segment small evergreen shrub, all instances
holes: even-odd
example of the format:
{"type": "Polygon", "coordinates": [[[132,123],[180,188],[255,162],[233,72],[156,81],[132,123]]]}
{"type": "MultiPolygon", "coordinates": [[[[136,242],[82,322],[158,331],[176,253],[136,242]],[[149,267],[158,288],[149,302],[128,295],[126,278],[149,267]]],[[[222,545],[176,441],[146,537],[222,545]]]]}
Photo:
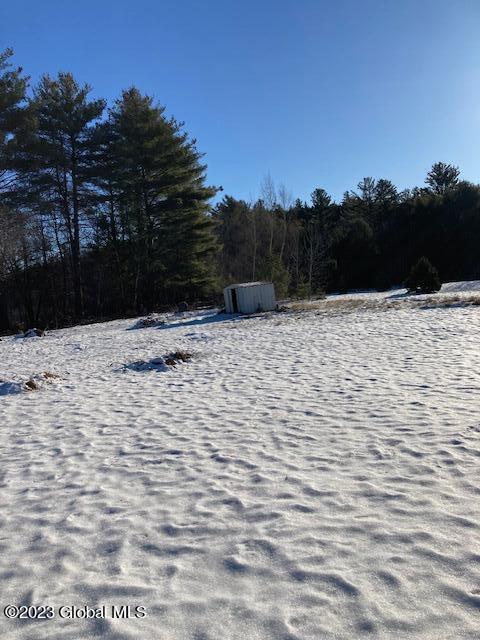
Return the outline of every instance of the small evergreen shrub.
{"type": "Polygon", "coordinates": [[[418,261],[412,268],[404,284],[410,293],[432,293],[440,290],[441,284],[437,270],[426,257],[421,257],[418,261]]]}

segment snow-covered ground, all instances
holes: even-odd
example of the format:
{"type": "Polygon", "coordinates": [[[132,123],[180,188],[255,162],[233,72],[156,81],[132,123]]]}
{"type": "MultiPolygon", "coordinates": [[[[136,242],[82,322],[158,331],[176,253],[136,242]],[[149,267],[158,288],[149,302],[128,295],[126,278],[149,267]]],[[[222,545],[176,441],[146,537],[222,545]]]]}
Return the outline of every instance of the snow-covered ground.
{"type": "MultiPolygon", "coordinates": [[[[437,308],[399,306],[386,309],[364,308],[341,314],[318,309],[237,319],[207,314],[188,315],[157,327],[131,330],[134,319],[72,328],[29,339],[4,338],[0,343],[0,377],[10,384],[37,376],[41,389],[11,394],[6,386],[0,399],[0,638],[74,640],[86,638],[200,640],[389,639],[472,640],[480,638],[480,306],[437,308]],[[60,605],[100,607],[114,605],[146,606],[147,617],[125,620],[108,618],[84,621],[59,618],[60,605]],[[6,604],[54,605],[55,619],[40,621],[8,621],[2,613],[6,604]],[[180,349],[195,353],[191,361],[158,370],[133,370],[123,366],[180,349]],[[41,378],[45,371],[61,376],[41,378]]],[[[479,283],[455,283],[441,293],[472,292],[479,283]]],[[[386,298],[400,292],[360,294],[386,298]]]]}

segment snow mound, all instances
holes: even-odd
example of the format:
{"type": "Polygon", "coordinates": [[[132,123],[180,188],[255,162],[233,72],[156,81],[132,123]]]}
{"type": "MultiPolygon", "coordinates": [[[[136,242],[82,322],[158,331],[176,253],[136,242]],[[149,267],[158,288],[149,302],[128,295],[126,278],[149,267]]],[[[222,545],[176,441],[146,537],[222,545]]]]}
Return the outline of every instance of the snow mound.
{"type": "Polygon", "coordinates": [[[143,318],[138,319],[133,326],[129,327],[129,330],[134,330],[148,328],[154,328],[165,324],[165,318],[162,316],[158,316],[154,314],[151,314],[143,318]]]}
{"type": "Polygon", "coordinates": [[[173,367],[180,363],[186,362],[191,359],[192,354],[182,350],[173,352],[161,357],[156,357],[149,360],[148,361],[142,360],[135,361],[124,365],[123,370],[131,370],[139,372],[150,371],[157,371],[164,372],[169,370],[173,367]]]}
{"type": "Polygon", "coordinates": [[[29,329],[23,333],[19,334],[15,336],[15,339],[26,339],[43,337],[46,335],[44,330],[42,330],[35,328],[31,328],[33,329],[29,329]]]}
{"type": "Polygon", "coordinates": [[[46,384],[50,384],[53,380],[61,378],[56,374],[46,371],[39,374],[35,374],[26,380],[0,380],[0,396],[15,395],[25,392],[37,391],[44,387],[46,384]]]}
{"type": "Polygon", "coordinates": [[[441,288],[440,293],[458,293],[467,292],[480,291],[480,280],[473,281],[455,282],[444,283],[441,288]]]}

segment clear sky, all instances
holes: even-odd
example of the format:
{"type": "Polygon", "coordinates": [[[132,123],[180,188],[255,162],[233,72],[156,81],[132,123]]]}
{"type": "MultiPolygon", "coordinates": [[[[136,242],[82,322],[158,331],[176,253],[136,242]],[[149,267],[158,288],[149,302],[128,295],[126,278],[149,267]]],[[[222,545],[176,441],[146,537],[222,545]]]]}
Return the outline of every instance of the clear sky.
{"type": "Polygon", "coordinates": [[[42,72],[72,71],[78,80],[90,82],[95,94],[113,100],[122,89],[134,84],[166,106],[168,113],[185,122],[187,130],[197,139],[199,149],[206,153],[209,183],[223,186],[226,193],[247,199],[258,196],[260,180],[268,171],[276,182],[283,182],[296,197],[308,198],[314,187],[323,187],[337,199],[364,176],[391,178],[400,188],[421,184],[430,165],[438,160],[459,164],[464,178],[480,182],[480,0],[54,0],[0,0],[0,47],[13,46],[17,61],[35,81],[42,72]]]}

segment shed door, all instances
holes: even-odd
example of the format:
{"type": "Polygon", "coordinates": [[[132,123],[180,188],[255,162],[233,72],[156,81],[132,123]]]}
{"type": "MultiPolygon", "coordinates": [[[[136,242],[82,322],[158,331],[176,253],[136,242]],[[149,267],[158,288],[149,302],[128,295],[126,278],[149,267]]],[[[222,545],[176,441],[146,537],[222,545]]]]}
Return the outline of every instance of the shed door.
{"type": "Polygon", "coordinates": [[[231,291],[232,307],[233,313],[238,313],[237,293],[235,288],[234,287],[231,291]]]}

